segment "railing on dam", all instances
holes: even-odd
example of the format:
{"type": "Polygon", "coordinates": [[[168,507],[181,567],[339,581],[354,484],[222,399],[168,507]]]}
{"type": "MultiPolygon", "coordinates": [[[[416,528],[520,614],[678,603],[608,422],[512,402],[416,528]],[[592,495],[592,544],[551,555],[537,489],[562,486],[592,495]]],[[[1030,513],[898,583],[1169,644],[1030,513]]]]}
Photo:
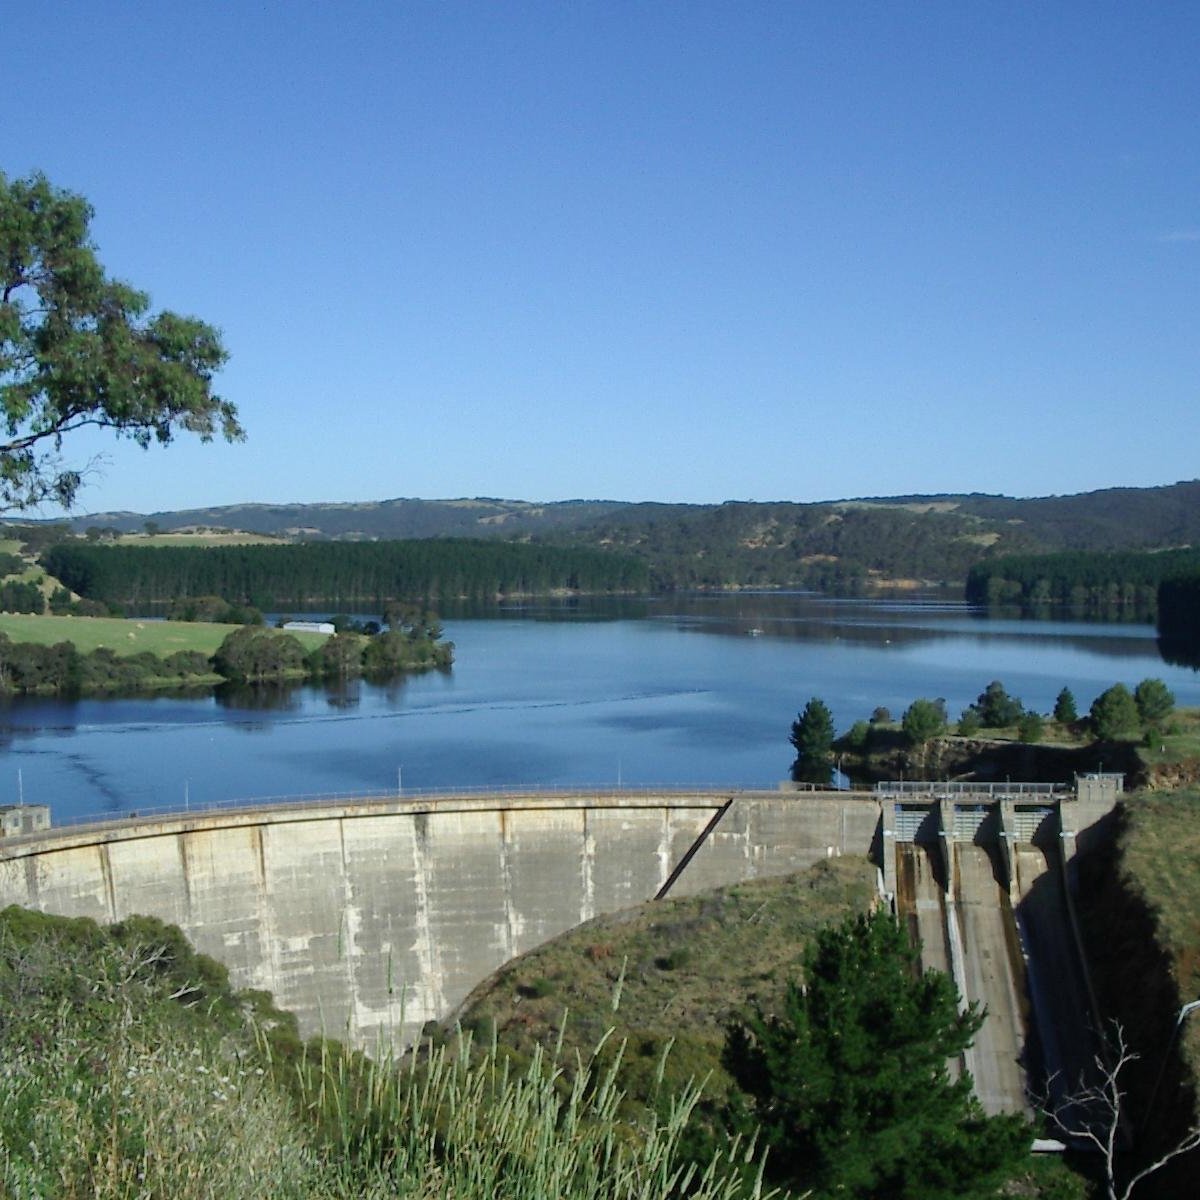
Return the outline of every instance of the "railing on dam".
{"type": "Polygon", "coordinates": [[[876,783],[873,794],[879,799],[963,799],[967,798],[991,800],[1008,799],[1047,799],[1060,798],[1071,793],[1070,785],[1061,783],[1026,782],[924,781],[889,781],[876,783]]]}
{"type": "MultiPolygon", "coordinates": [[[[617,802],[682,798],[727,799],[736,796],[768,796],[787,799],[821,791],[814,787],[742,784],[607,784],[585,785],[468,785],[446,788],[360,789],[350,792],[325,791],[319,793],[241,797],[203,802],[149,806],[103,815],[88,813],[53,819],[51,828],[35,833],[0,838],[0,847],[29,837],[44,838],[57,832],[88,832],[139,823],[227,814],[231,816],[266,810],[307,809],[402,802],[438,804],[459,801],[534,799],[578,801],[610,799],[617,802]]],[[[841,791],[848,798],[870,799],[870,792],[841,791]]]]}

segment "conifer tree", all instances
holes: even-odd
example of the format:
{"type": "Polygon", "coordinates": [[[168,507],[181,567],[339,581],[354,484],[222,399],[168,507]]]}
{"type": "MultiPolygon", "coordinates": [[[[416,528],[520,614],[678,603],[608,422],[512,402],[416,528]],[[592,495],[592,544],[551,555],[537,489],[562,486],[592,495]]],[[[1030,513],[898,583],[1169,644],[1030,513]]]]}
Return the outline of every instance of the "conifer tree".
{"type": "Polygon", "coordinates": [[[805,956],[804,983],[791,982],[781,1012],[768,1014],[760,1008],[729,1031],[725,1062],[749,1100],[768,1151],[768,1171],[785,1187],[873,1200],[969,1200],[992,1195],[1028,1155],[1032,1131],[1018,1116],[985,1117],[967,1074],[951,1080],[946,1063],[969,1046],[985,1017],[975,1004],[960,1012],[953,983],[942,972],[919,972],[906,932],[884,911],[823,930],[805,956]]]}
{"type": "Polygon", "coordinates": [[[816,783],[828,783],[832,764],[831,753],[835,733],[832,715],[827,705],[817,697],[812,697],[792,725],[790,741],[797,753],[792,768],[792,779],[816,783]]]}

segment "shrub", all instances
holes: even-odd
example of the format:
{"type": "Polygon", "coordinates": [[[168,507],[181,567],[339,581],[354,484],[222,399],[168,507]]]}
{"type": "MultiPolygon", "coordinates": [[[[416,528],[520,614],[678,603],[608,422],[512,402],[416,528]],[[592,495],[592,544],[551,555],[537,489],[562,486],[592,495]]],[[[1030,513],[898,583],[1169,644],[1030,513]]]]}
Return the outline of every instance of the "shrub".
{"type": "Polygon", "coordinates": [[[1117,683],[1095,698],[1090,708],[1089,719],[1095,736],[1102,741],[1135,736],[1139,731],[1140,717],[1134,698],[1124,684],[1117,683]]]}
{"type": "Polygon", "coordinates": [[[1040,714],[1027,710],[1020,718],[1017,724],[1017,734],[1020,741],[1026,743],[1033,743],[1038,741],[1042,738],[1044,731],[1044,719],[1040,714]]]}
{"type": "Polygon", "coordinates": [[[982,729],[982,722],[977,708],[973,705],[965,709],[959,719],[956,729],[959,736],[973,737],[982,729]]]}

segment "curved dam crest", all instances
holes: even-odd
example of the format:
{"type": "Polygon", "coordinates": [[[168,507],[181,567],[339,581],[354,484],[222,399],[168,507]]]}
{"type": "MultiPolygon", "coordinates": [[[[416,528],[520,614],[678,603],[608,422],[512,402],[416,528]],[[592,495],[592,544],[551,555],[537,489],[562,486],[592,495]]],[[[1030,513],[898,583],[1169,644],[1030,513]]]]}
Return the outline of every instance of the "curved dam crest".
{"type": "Polygon", "coordinates": [[[472,796],[288,805],[117,822],[0,840],[0,905],[15,904],[65,916],[86,916],[105,923],[144,913],[179,926],[199,950],[226,964],[235,987],[270,990],[281,1007],[296,1013],[302,1034],[327,1033],[362,1047],[408,1044],[426,1021],[444,1018],[485,978],[506,962],[594,916],[618,911],[664,894],[683,895],[756,877],[792,873],[832,855],[873,853],[880,863],[883,804],[872,795],[840,793],[665,791],[650,793],[472,796]]]}

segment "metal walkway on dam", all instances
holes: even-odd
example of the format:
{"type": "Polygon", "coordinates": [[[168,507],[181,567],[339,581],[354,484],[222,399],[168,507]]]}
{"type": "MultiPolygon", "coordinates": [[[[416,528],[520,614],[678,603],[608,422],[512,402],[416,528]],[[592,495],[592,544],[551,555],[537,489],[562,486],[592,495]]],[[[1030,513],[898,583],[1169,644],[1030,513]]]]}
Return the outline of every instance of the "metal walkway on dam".
{"type": "Polygon", "coordinates": [[[987,1112],[1025,1109],[1025,1076],[1076,1078],[1090,1054],[1091,1004],[1074,930],[1069,882],[1078,839],[1090,838],[1117,799],[1120,777],[1083,778],[1073,795],[1014,787],[963,789],[944,784],[882,786],[872,793],[684,789],[317,799],[43,829],[0,838],[0,903],[111,923],[140,912],[179,926],[198,949],[225,964],[235,987],[267,990],[296,1017],[304,1036],[325,1031],[360,1047],[410,1044],[426,1022],[446,1019],[477,985],[505,963],[586,920],[652,900],[803,870],[830,856],[861,855],[875,862],[880,890],[921,943],[923,965],[949,972],[964,1000],[987,1006],[988,1018],[964,1062],[987,1112]]]}
{"type": "Polygon", "coordinates": [[[976,1004],[988,1014],[976,1039],[957,1067],[970,1071],[978,1098],[988,1113],[1029,1111],[1029,1096],[1084,1078],[1094,1062],[1098,1018],[1078,935],[1069,876],[1076,832],[1063,818],[1063,794],[1047,785],[958,785],[913,783],[878,785],[884,821],[885,857],[893,860],[895,910],[921,948],[921,967],[950,973],[964,1004],[976,1004]]]}

